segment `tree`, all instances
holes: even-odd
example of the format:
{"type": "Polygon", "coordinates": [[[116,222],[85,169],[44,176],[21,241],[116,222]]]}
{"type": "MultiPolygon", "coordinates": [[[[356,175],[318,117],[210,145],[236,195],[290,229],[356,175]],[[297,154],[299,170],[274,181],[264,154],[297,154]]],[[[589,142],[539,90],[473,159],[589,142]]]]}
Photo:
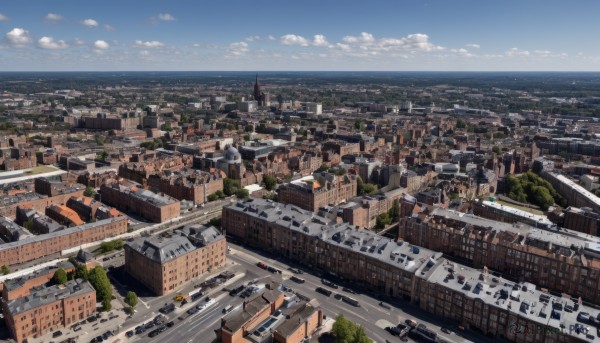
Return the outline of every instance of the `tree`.
{"type": "Polygon", "coordinates": [[[81,265],[78,265],[75,271],[75,278],[81,279],[88,280],[88,276],[89,278],[87,267],[83,264],[79,264],[81,265]]]}
{"type": "Polygon", "coordinates": [[[30,231],[32,230],[33,226],[33,218],[28,220],[23,223],[23,227],[30,231]]]}
{"type": "Polygon", "coordinates": [[[320,167],[315,171],[318,172],[323,172],[329,169],[328,165],[326,163],[322,163],[320,167]]]}
{"type": "Polygon", "coordinates": [[[100,246],[101,249],[103,253],[111,252],[111,251],[115,250],[119,250],[123,248],[124,246],[124,241],[119,239],[107,242],[102,242],[100,246]]]}
{"type": "Polygon", "coordinates": [[[495,145],[496,146],[493,146],[492,150],[496,155],[500,155],[501,154],[501,150],[500,147],[495,145]]]}
{"type": "Polygon", "coordinates": [[[396,222],[399,220],[400,212],[399,206],[399,202],[398,200],[394,200],[391,207],[388,212],[389,217],[391,218],[391,222],[396,222]]]}
{"type": "Polygon", "coordinates": [[[238,189],[235,194],[238,198],[243,199],[245,199],[249,197],[249,191],[246,189],[238,189]]]}
{"type": "Polygon", "coordinates": [[[166,122],[166,123],[162,125],[162,130],[167,131],[172,131],[172,126],[171,122],[166,122]]]}
{"type": "Polygon", "coordinates": [[[106,150],[104,150],[102,151],[101,152],[97,154],[97,158],[102,161],[105,162],[109,154],[108,153],[106,150]]]}
{"type": "Polygon", "coordinates": [[[223,181],[223,191],[226,196],[230,196],[235,194],[240,187],[240,181],[229,178],[225,178],[223,181]]]}
{"type": "Polygon", "coordinates": [[[254,126],[249,124],[245,126],[245,132],[254,132],[254,126]]]}
{"type": "Polygon", "coordinates": [[[55,285],[62,285],[66,283],[67,281],[67,274],[64,269],[60,268],[54,274],[50,282],[55,285]]]}
{"type": "Polygon", "coordinates": [[[96,144],[101,146],[104,145],[105,140],[104,136],[100,135],[95,135],[94,137],[96,144]]]}
{"type": "Polygon", "coordinates": [[[368,343],[372,342],[366,335],[364,328],[346,319],[343,315],[339,315],[333,325],[332,331],[335,337],[334,343],[368,343]]]}
{"type": "Polygon", "coordinates": [[[218,197],[216,193],[213,193],[207,196],[207,201],[210,202],[215,201],[218,197]]]}
{"type": "Polygon", "coordinates": [[[88,197],[94,197],[96,194],[97,193],[94,187],[88,186],[85,190],[83,194],[88,197]]]}
{"type": "Polygon", "coordinates": [[[263,181],[267,190],[272,191],[275,187],[277,185],[277,181],[275,178],[268,175],[264,175],[263,177],[263,181]]]}
{"type": "Polygon", "coordinates": [[[1,271],[3,275],[6,275],[10,273],[10,269],[5,265],[4,264],[1,268],[1,271]]]}
{"type": "Polygon", "coordinates": [[[456,128],[462,129],[466,127],[466,123],[463,120],[459,119],[458,119],[456,123],[456,128]]]}
{"type": "Polygon", "coordinates": [[[131,291],[129,291],[126,296],[124,300],[126,304],[130,306],[133,310],[134,309],[138,302],[138,298],[135,292],[131,291]]]}
{"type": "Polygon", "coordinates": [[[112,298],[112,287],[104,269],[102,266],[97,266],[90,271],[89,270],[89,275],[88,280],[96,291],[97,299],[103,303],[103,311],[108,311],[112,308],[110,302],[112,298]]]}

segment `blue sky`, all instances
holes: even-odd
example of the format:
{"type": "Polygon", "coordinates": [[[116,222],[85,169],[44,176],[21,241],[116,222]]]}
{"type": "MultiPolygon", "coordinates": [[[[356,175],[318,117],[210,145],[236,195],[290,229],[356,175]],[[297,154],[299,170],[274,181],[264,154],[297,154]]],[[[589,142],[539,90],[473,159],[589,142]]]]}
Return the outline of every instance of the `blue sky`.
{"type": "Polygon", "coordinates": [[[343,1],[321,0],[247,0],[191,1],[123,0],[83,1],[20,0],[0,3],[0,71],[71,70],[353,70],[434,71],[438,70],[509,71],[549,70],[554,71],[600,71],[600,43],[597,35],[600,30],[600,1],[512,0],[397,0],[343,1]]]}

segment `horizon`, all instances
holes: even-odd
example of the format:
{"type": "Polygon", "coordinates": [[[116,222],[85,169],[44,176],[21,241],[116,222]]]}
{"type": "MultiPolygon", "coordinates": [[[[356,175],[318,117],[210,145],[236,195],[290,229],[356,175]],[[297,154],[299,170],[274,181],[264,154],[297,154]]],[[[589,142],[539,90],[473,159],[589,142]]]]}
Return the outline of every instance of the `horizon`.
{"type": "Polygon", "coordinates": [[[589,3],[582,7],[556,0],[534,0],[523,2],[463,0],[452,2],[441,0],[423,0],[407,1],[377,0],[368,4],[354,0],[341,3],[307,0],[300,3],[282,3],[275,0],[264,0],[259,4],[236,0],[225,2],[184,0],[168,4],[157,0],[120,2],[115,0],[82,4],[75,0],[64,0],[59,3],[25,0],[0,5],[0,71],[108,71],[326,71],[537,72],[587,72],[600,71],[600,47],[593,43],[600,26],[594,15],[600,11],[600,3],[589,3]]]}

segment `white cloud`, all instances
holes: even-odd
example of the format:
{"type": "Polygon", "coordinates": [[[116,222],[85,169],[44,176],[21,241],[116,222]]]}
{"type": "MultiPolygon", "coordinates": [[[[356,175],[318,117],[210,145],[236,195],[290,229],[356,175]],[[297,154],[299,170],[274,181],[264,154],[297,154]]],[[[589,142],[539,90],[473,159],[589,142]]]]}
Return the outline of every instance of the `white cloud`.
{"type": "Polygon", "coordinates": [[[267,39],[268,38],[270,40],[276,40],[276,38],[272,35],[268,35],[267,39]]]}
{"type": "Polygon", "coordinates": [[[108,24],[104,24],[103,26],[106,31],[114,31],[116,30],[112,25],[108,24]]]}
{"type": "Polygon", "coordinates": [[[354,43],[370,43],[374,41],[375,40],[372,34],[366,32],[362,32],[359,36],[347,36],[343,37],[342,41],[353,44],[354,43]]]}
{"type": "Polygon", "coordinates": [[[505,52],[505,55],[509,57],[525,57],[530,56],[530,52],[526,50],[521,50],[515,47],[516,48],[512,48],[505,52]]]}
{"type": "Polygon", "coordinates": [[[478,49],[480,48],[480,44],[472,43],[468,44],[466,44],[467,47],[472,48],[478,49]]]}
{"type": "Polygon", "coordinates": [[[77,46],[81,46],[86,44],[87,43],[83,40],[78,38],[75,38],[72,43],[77,46]]]}
{"type": "Polygon", "coordinates": [[[47,49],[64,49],[69,47],[69,46],[64,40],[60,40],[56,41],[51,37],[44,36],[38,40],[38,45],[40,48],[47,49]]]}
{"type": "Polygon", "coordinates": [[[320,34],[316,34],[318,35],[314,35],[313,42],[311,43],[315,46],[324,47],[324,46],[328,46],[330,45],[325,36],[320,34]]]}
{"type": "Polygon", "coordinates": [[[79,23],[83,25],[91,28],[96,27],[99,25],[97,21],[93,19],[84,19],[79,23]]]}
{"type": "Polygon", "coordinates": [[[249,51],[248,44],[245,42],[234,42],[229,45],[228,51],[231,55],[236,56],[240,56],[244,55],[249,51]]]}
{"type": "Polygon", "coordinates": [[[250,36],[244,39],[247,41],[250,42],[256,41],[261,39],[261,37],[257,35],[253,36],[250,36]]]}
{"type": "Polygon", "coordinates": [[[1,13],[0,14],[0,21],[8,21],[9,19],[9,18],[1,13]]]}
{"type": "Polygon", "coordinates": [[[425,34],[419,33],[411,34],[404,37],[396,38],[384,38],[376,39],[371,33],[363,32],[358,36],[346,36],[342,38],[342,43],[337,43],[331,47],[336,48],[355,56],[369,56],[376,55],[382,52],[408,52],[412,53],[421,52],[427,52],[444,50],[443,47],[435,45],[429,41],[429,36],[425,34]]]}
{"type": "Polygon", "coordinates": [[[50,12],[43,18],[47,21],[51,21],[54,22],[59,21],[63,19],[63,17],[62,15],[50,12]]]}
{"type": "Polygon", "coordinates": [[[94,49],[99,50],[105,50],[109,48],[110,48],[110,46],[106,41],[102,40],[96,40],[93,45],[94,49]]]}
{"type": "Polygon", "coordinates": [[[135,40],[134,44],[133,45],[134,48],[158,48],[163,47],[166,45],[165,44],[159,41],[149,41],[135,40]]]}
{"type": "Polygon", "coordinates": [[[309,46],[309,41],[305,38],[301,36],[293,34],[287,34],[285,35],[280,37],[280,40],[281,44],[288,45],[292,45],[309,46]]]}
{"type": "Polygon", "coordinates": [[[174,21],[177,19],[174,16],[168,13],[161,13],[158,15],[158,19],[162,21],[174,21]]]}
{"type": "Polygon", "coordinates": [[[22,28],[13,28],[13,29],[4,35],[6,39],[10,45],[22,47],[32,42],[32,39],[28,31],[22,28]]]}

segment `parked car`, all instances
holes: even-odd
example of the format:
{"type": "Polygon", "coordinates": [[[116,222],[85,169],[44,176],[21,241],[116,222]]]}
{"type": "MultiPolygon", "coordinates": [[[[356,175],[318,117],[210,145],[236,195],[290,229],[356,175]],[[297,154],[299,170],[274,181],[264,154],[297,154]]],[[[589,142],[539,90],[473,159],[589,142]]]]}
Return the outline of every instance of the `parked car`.
{"type": "Polygon", "coordinates": [[[126,334],[127,337],[133,337],[134,335],[134,331],[130,330],[131,331],[127,331],[126,334]]]}
{"type": "Polygon", "coordinates": [[[57,331],[53,333],[52,337],[54,338],[62,336],[63,333],[61,331],[57,331]]]}

